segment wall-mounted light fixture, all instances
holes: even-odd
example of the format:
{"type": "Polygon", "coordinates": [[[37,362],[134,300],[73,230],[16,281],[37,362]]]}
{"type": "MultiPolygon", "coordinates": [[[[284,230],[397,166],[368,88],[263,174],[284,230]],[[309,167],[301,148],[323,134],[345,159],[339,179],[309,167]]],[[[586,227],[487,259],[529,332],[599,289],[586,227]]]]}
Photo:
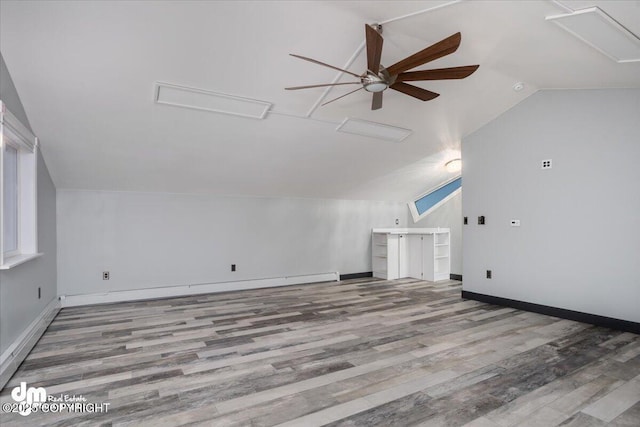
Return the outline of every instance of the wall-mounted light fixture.
{"type": "Polygon", "coordinates": [[[451,160],[446,163],[445,164],[445,168],[450,172],[459,172],[461,169],[462,165],[461,160],[460,158],[456,158],[451,160]]]}

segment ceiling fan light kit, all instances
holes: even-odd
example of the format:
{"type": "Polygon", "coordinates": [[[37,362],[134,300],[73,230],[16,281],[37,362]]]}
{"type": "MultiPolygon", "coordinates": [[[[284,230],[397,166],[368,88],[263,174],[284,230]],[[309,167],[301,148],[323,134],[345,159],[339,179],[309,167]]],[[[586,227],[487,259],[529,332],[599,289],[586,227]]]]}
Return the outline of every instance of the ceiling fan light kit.
{"type": "Polygon", "coordinates": [[[389,86],[385,81],[377,77],[378,76],[369,75],[361,80],[365,90],[369,92],[376,93],[386,90],[389,86]]]}
{"type": "Polygon", "coordinates": [[[383,44],[382,28],[380,24],[371,25],[365,24],[367,63],[367,70],[360,75],[307,57],[291,54],[291,56],[331,68],[358,78],[360,82],[349,82],[290,87],[284,89],[292,90],[353,84],[360,84],[361,87],[346,94],[322,104],[322,106],[362,89],[373,94],[371,110],[376,110],[382,108],[382,93],[389,88],[423,101],[431,100],[439,96],[439,94],[404,82],[409,81],[416,81],[458,79],[466,78],[477,70],[480,65],[473,65],[429,70],[409,71],[410,70],[455,52],[459,47],[461,40],[461,33],[456,33],[386,68],[381,65],[381,56],[383,44]]]}

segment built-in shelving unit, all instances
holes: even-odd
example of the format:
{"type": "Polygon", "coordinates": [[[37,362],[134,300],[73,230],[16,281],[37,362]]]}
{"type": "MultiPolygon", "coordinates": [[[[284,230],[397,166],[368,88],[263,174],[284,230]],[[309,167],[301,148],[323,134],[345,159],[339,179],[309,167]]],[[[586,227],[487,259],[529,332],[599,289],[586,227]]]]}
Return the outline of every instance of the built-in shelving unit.
{"type": "Polygon", "coordinates": [[[395,229],[372,229],[372,262],[373,276],[388,280],[407,277],[430,281],[447,280],[450,276],[450,230],[446,228],[437,228],[395,229]]]}
{"type": "Polygon", "coordinates": [[[394,276],[397,275],[397,260],[398,252],[397,241],[398,237],[394,236],[392,237],[383,233],[374,233],[372,239],[372,267],[374,277],[386,278],[390,275],[394,276]]]}

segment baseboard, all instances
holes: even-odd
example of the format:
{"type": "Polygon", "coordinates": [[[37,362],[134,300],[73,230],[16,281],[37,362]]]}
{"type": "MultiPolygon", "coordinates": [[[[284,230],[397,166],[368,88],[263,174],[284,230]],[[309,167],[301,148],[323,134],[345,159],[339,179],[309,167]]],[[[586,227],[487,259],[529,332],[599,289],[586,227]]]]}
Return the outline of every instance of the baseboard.
{"type": "Polygon", "coordinates": [[[340,275],[340,280],[347,280],[351,279],[368,278],[373,277],[373,272],[363,272],[359,273],[355,273],[347,274],[340,275]]]}
{"type": "Polygon", "coordinates": [[[474,300],[518,309],[585,323],[588,323],[613,329],[640,334],[640,323],[592,314],[554,307],[488,295],[462,290],[462,298],[474,300]]]}
{"type": "Polygon", "coordinates": [[[0,391],[4,387],[37,342],[61,308],[59,300],[54,298],[12,344],[0,356],[0,391]]]}
{"type": "Polygon", "coordinates": [[[450,280],[453,280],[462,281],[462,275],[456,274],[450,274],[450,280]]]}
{"type": "Polygon", "coordinates": [[[329,281],[338,281],[340,277],[338,272],[272,278],[200,284],[161,287],[101,293],[69,295],[60,295],[61,307],[68,307],[121,302],[185,296],[190,295],[233,291],[284,286],[329,281]]]}

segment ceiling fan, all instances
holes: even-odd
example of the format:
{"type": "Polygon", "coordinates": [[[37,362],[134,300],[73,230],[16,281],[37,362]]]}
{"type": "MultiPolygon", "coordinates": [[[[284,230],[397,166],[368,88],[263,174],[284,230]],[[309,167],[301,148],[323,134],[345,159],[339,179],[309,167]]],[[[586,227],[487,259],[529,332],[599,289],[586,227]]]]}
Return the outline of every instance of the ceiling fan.
{"type": "Polygon", "coordinates": [[[362,87],[324,103],[325,105],[357,91],[363,89],[373,94],[371,110],[376,110],[382,107],[383,90],[390,88],[423,101],[433,100],[440,94],[404,82],[409,81],[459,79],[466,78],[478,69],[479,65],[475,65],[416,71],[407,71],[455,52],[461,43],[461,32],[456,33],[386,68],[380,64],[383,44],[382,29],[381,25],[372,25],[365,24],[367,59],[367,70],[361,75],[306,57],[294,54],[289,55],[340,71],[358,78],[359,82],[349,82],[290,87],[284,89],[293,90],[331,86],[358,84],[362,87]]]}

